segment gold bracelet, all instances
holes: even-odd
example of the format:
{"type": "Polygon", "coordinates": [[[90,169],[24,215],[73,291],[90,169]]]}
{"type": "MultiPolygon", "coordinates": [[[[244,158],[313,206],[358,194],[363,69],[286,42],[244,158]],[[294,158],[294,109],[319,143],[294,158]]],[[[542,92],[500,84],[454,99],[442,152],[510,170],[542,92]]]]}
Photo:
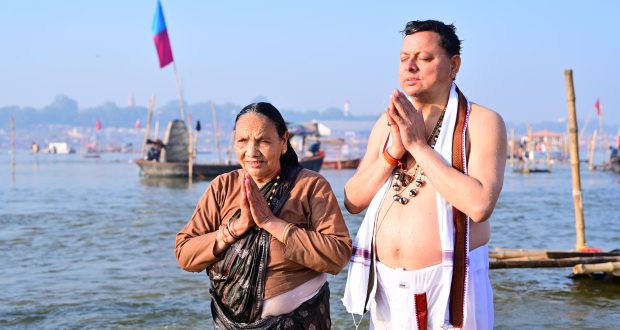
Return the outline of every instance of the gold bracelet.
{"type": "Polygon", "coordinates": [[[234,229],[234,224],[232,227],[231,225],[235,219],[232,219],[227,223],[226,228],[228,232],[233,239],[238,240],[239,238],[239,237],[236,233],[234,229]]]}
{"type": "Polygon", "coordinates": [[[287,237],[291,229],[294,225],[295,224],[289,223],[288,223],[284,229],[282,237],[282,241],[281,242],[286,245],[286,243],[287,237]]]}
{"type": "Polygon", "coordinates": [[[229,243],[226,239],[226,235],[222,228],[223,227],[226,225],[222,224],[221,224],[218,230],[218,231],[221,235],[222,236],[222,240],[220,240],[224,242],[224,244],[228,245],[229,243]]]}

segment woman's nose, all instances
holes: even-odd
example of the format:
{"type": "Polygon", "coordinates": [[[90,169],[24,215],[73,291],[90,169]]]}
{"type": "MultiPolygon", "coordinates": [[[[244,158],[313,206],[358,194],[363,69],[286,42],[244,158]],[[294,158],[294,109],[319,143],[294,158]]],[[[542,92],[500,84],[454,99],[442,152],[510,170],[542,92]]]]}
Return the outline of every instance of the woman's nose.
{"type": "Polygon", "coordinates": [[[254,156],[259,154],[258,143],[251,141],[246,145],[246,153],[251,156],[254,156]]]}

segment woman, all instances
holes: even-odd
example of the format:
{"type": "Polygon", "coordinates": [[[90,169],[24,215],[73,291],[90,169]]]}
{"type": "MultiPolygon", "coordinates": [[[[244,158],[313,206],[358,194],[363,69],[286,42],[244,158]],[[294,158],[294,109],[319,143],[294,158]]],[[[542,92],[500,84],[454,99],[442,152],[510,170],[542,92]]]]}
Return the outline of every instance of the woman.
{"type": "Polygon", "coordinates": [[[190,221],[177,235],[175,252],[180,266],[187,271],[198,272],[207,269],[211,284],[211,306],[215,327],[223,329],[263,329],[267,328],[286,329],[328,329],[331,325],[329,313],[329,291],[325,273],[337,274],[349,260],[351,253],[351,241],[337,201],[327,181],[317,173],[301,168],[295,152],[290,144],[286,125],[279,111],[272,104],[260,102],[248,105],[236,116],[234,141],[235,151],[242,169],[216,177],[198,203],[190,221]]]}

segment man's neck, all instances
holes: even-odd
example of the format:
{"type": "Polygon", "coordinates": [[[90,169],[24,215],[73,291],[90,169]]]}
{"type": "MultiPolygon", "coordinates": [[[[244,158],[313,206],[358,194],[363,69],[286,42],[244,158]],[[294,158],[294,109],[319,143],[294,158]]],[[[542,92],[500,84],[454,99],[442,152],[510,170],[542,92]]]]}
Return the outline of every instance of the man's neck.
{"type": "Polygon", "coordinates": [[[447,88],[443,88],[442,91],[434,94],[430,94],[418,96],[409,96],[409,98],[416,109],[421,110],[426,121],[429,116],[433,118],[433,114],[437,114],[445,109],[447,105],[449,99],[451,88],[450,84],[447,88]]]}

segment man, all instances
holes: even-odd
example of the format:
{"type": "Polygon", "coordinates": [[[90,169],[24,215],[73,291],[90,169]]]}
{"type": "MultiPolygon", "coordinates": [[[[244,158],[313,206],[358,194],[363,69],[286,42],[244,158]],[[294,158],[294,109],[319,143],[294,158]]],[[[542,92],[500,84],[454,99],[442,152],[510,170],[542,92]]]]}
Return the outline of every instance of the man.
{"type": "Polygon", "coordinates": [[[502,188],[506,154],[506,135],[504,122],[497,113],[467,100],[454,83],[461,64],[460,43],[453,26],[437,21],[409,21],[403,31],[405,35],[400,53],[399,80],[403,92],[396,90],[390,96],[389,105],[371,132],[366,153],[356,173],[345,185],[345,206],[352,213],[367,212],[356,239],[343,301],[349,313],[363,314],[370,309],[372,329],[433,329],[444,328],[489,329],[493,327],[492,293],[488,275],[488,251],[486,246],[490,237],[489,220],[502,188]]]}

